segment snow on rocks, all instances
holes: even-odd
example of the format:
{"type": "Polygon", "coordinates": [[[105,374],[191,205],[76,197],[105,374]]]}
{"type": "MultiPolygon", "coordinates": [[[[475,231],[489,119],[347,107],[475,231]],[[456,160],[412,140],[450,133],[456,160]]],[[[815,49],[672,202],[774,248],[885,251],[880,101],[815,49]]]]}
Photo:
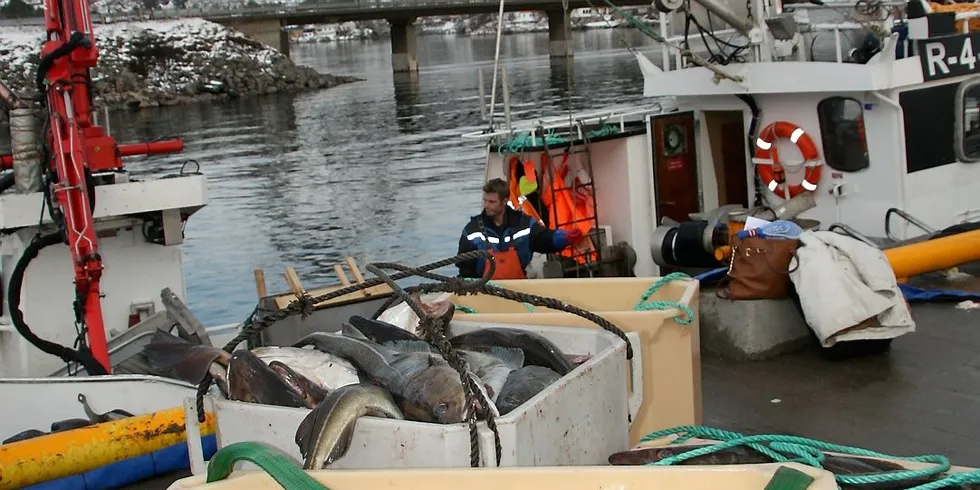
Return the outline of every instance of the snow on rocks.
{"type": "MultiPolygon", "coordinates": [[[[196,18],[176,20],[115,23],[95,26],[95,36],[99,52],[99,65],[91,72],[96,100],[112,107],[127,105],[137,107],[168,105],[216,97],[232,97],[309,89],[327,88],[359,80],[355,78],[321,74],[308,67],[297,65],[279,51],[246,37],[242,33],[219,24],[196,18]]],[[[43,34],[40,27],[0,27],[0,78],[18,92],[32,88],[43,34]]]]}

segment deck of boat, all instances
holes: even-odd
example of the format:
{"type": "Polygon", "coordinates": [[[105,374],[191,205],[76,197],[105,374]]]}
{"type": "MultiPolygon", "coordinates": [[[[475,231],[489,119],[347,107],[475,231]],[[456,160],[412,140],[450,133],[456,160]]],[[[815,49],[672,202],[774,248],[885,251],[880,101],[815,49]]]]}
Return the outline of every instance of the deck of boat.
{"type": "MultiPolygon", "coordinates": [[[[950,458],[953,464],[978,467],[980,462],[980,383],[980,311],[956,309],[955,303],[914,304],[912,309],[918,330],[894,340],[889,353],[844,361],[829,361],[821,358],[818,346],[764,361],[734,362],[705,356],[702,361],[704,425],[746,433],[777,433],[808,437],[833,443],[855,446],[895,455],[943,454],[950,458]]],[[[172,476],[125,488],[147,490],[166,489],[173,480],[172,476]]]]}

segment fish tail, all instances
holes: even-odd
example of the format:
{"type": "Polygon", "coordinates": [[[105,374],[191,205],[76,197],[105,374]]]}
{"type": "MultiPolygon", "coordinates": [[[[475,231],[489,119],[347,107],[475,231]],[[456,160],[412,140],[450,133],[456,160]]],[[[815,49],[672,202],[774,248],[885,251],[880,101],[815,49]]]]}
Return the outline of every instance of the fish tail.
{"type": "Polygon", "coordinates": [[[144,347],[143,351],[150,366],[153,370],[161,374],[171,375],[188,382],[199,383],[207,372],[211,363],[220,358],[226,353],[219,348],[193,343],[157,329],[154,333],[151,342],[144,347]]]}

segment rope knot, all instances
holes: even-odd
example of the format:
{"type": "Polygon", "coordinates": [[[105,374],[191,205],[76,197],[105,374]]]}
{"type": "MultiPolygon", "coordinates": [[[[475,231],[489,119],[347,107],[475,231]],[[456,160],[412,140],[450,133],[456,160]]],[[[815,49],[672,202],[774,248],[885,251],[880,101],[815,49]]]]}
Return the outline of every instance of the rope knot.
{"type": "Polygon", "coordinates": [[[312,297],[306,292],[302,292],[296,299],[298,307],[301,320],[304,320],[308,317],[313,313],[315,304],[312,297]]]}

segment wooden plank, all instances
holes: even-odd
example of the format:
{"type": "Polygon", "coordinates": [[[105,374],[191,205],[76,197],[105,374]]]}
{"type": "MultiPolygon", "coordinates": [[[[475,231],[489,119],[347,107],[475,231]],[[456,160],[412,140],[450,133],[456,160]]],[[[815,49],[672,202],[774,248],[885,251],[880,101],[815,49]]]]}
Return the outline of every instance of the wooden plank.
{"type": "MultiPolygon", "coordinates": [[[[354,292],[328,301],[324,301],[315,305],[316,308],[347,301],[365,298],[358,292],[354,292]]],[[[291,293],[285,293],[275,298],[276,306],[280,309],[286,306],[296,299],[296,295],[291,293]]],[[[371,296],[380,295],[389,295],[393,292],[387,284],[382,284],[368,288],[368,290],[371,296]]],[[[345,286],[338,284],[337,285],[329,286],[313,290],[308,293],[311,297],[322,295],[340,289],[345,286]]]]}
{"type": "MultiPolygon", "coordinates": [[[[378,295],[386,296],[392,294],[392,289],[386,284],[381,284],[320,303],[313,307],[318,308],[346,301],[378,295]]],[[[280,309],[293,302],[303,289],[295,272],[292,267],[288,267],[286,273],[287,279],[293,294],[287,293],[275,297],[276,306],[280,309]]],[[[334,264],[334,270],[341,283],[310,291],[306,294],[312,297],[326,294],[352,285],[341,264],[334,264]]],[[[357,284],[365,283],[365,279],[353,257],[347,256],[345,260],[357,284]]]]}
{"type": "Polygon", "coordinates": [[[340,264],[334,264],[334,270],[340,281],[342,286],[346,287],[351,286],[351,284],[343,269],[340,264]]]}
{"type": "MultiPolygon", "coordinates": [[[[360,271],[354,258],[348,255],[345,260],[353,275],[354,275],[355,281],[360,284],[366,281],[360,271]]],[[[369,289],[361,290],[361,294],[366,297],[371,295],[369,289]]]]}
{"type": "Polygon", "coordinates": [[[257,294],[259,299],[266,297],[268,295],[267,291],[267,287],[264,274],[264,269],[260,267],[253,270],[257,294]]]}
{"type": "Polygon", "coordinates": [[[292,266],[288,266],[285,272],[285,276],[287,283],[292,291],[296,296],[302,295],[305,291],[299,278],[295,270],[292,266]]]}

